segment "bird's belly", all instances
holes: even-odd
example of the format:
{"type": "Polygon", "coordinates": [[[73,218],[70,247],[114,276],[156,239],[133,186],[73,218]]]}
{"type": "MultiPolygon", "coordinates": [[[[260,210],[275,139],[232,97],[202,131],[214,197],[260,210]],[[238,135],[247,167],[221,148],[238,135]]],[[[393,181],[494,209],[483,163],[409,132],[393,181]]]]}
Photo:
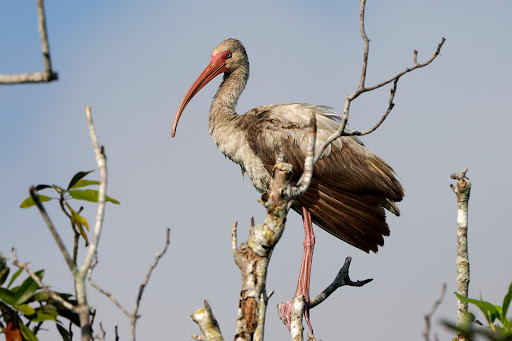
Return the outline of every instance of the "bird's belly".
{"type": "Polygon", "coordinates": [[[229,159],[240,166],[243,173],[247,173],[248,177],[255,188],[261,193],[268,192],[271,174],[267,170],[259,157],[255,154],[246,141],[245,136],[236,136],[235,132],[234,134],[222,134],[221,137],[230,136],[232,137],[229,139],[222,138],[218,135],[212,133],[212,138],[217,145],[220,151],[229,159]]]}

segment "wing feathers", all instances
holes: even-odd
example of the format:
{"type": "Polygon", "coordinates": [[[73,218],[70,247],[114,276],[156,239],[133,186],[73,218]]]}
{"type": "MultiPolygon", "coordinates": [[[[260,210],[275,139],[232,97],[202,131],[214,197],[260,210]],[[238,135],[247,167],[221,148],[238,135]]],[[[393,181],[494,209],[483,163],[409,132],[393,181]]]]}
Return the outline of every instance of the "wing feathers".
{"type": "MultiPolygon", "coordinates": [[[[364,146],[357,138],[344,137],[337,140],[326,150],[314,169],[314,179],[307,193],[298,199],[294,209],[299,211],[303,205],[311,213],[313,222],[333,235],[366,252],[377,250],[384,243],[383,236],[389,235],[389,228],[386,222],[384,208],[397,215],[399,211],[395,203],[401,200],[404,194],[403,188],[396,178],[393,170],[379,157],[364,146]]],[[[270,173],[275,161],[276,153],[280,151],[285,154],[286,160],[292,164],[294,172],[293,181],[297,181],[302,172],[308,131],[307,126],[313,110],[317,113],[318,140],[323,140],[338,128],[339,121],[329,108],[312,106],[308,104],[296,103],[255,108],[240,117],[239,128],[245,130],[248,144],[254,153],[262,162],[270,173]]]]}

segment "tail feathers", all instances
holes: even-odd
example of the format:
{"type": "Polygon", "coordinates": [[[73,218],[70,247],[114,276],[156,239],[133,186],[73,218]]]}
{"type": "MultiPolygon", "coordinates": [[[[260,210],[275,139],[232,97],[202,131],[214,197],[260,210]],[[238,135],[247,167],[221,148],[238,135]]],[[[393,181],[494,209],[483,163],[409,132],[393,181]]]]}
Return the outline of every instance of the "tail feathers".
{"type": "Polygon", "coordinates": [[[313,181],[307,193],[298,199],[299,206],[293,208],[299,212],[302,206],[306,207],[311,214],[313,222],[328,232],[350,244],[366,252],[372,251],[377,252],[378,246],[382,246],[384,242],[383,236],[388,236],[390,232],[385,219],[385,213],[384,208],[391,207],[390,211],[396,214],[393,210],[399,212],[397,207],[392,201],[373,195],[359,195],[323,184],[313,180],[313,181]]]}
{"type": "Polygon", "coordinates": [[[386,199],[386,202],[382,204],[384,208],[398,217],[399,215],[400,217],[400,211],[396,203],[388,199],[386,199]]]}

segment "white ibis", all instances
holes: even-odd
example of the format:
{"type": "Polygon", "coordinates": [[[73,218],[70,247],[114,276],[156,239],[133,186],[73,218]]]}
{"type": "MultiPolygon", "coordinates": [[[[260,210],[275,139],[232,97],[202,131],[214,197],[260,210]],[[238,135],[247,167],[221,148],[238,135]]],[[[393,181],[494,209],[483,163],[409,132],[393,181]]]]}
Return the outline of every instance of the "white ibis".
{"type": "MultiPolygon", "coordinates": [[[[280,151],[293,166],[294,174],[293,181],[297,181],[302,173],[308,137],[308,123],[314,111],[317,119],[317,139],[323,141],[339,127],[340,118],[329,107],[300,103],[259,106],[242,115],[237,114],[235,107],[249,77],[249,62],[244,46],[237,39],[226,39],[212,51],[210,62],[185,95],[176,115],[172,130],[173,138],[179,119],[187,104],[204,86],[218,75],[224,72],[224,78],[211,104],[208,124],[211,137],[222,153],[241,167],[243,173],[247,173],[254,187],[261,193],[267,192],[276,155],[280,151]]],[[[312,182],[307,192],[296,200],[293,209],[302,214],[306,233],[305,248],[296,294],[309,295],[309,281],[314,239],[311,220],[320,227],[340,239],[366,252],[376,251],[384,242],[383,236],[388,236],[390,231],[385,219],[385,208],[398,216],[399,210],[395,203],[403,199],[404,191],[393,170],[378,156],[365,147],[357,137],[341,137],[326,149],[315,167],[312,182]]],[[[309,315],[306,309],[306,317],[309,325],[309,315]]]]}

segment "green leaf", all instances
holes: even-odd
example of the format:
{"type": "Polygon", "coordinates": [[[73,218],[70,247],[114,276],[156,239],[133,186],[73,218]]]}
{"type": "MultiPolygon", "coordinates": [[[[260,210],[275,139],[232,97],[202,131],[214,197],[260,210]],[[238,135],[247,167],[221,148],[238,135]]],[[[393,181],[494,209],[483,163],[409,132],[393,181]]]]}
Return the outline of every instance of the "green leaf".
{"type": "Polygon", "coordinates": [[[497,305],[494,305],[495,308],[497,312],[497,317],[499,321],[503,322],[502,320],[502,316],[503,314],[502,315],[503,310],[502,312],[502,307],[497,305]]]}
{"type": "Polygon", "coordinates": [[[3,288],[0,287],[0,300],[4,301],[7,304],[12,306],[15,302],[14,297],[14,293],[11,291],[7,289],[3,288]]]}
{"type": "MultiPolygon", "coordinates": [[[[98,199],[99,191],[95,190],[69,190],[68,192],[72,198],[79,200],[83,200],[93,202],[98,202],[98,199]]],[[[120,202],[115,199],[108,196],[106,196],[105,200],[111,202],[115,204],[120,204],[118,203],[120,202]]]]}
{"type": "Polygon", "coordinates": [[[503,318],[506,318],[507,316],[508,309],[510,305],[512,298],[512,282],[509,287],[509,288],[508,292],[504,298],[503,304],[502,309],[503,307],[503,318]]]}
{"type": "Polygon", "coordinates": [[[89,226],[87,220],[83,217],[78,214],[75,210],[73,210],[71,206],[65,200],[65,205],[67,206],[71,213],[73,223],[78,227],[80,233],[84,239],[86,243],[86,247],[89,244],[87,235],[83,227],[85,226],[86,229],[89,230],[89,226]]]}
{"type": "Polygon", "coordinates": [[[19,328],[24,338],[25,339],[29,341],[38,341],[38,339],[35,335],[27,326],[22,323],[19,323],[19,328]]]}
{"type": "Polygon", "coordinates": [[[56,321],[58,314],[56,310],[37,310],[34,317],[30,317],[30,320],[34,322],[42,322],[48,320],[56,321]]]}
{"type": "MultiPolygon", "coordinates": [[[[17,291],[14,297],[15,301],[15,304],[19,305],[26,302],[29,298],[31,298],[37,289],[39,289],[39,285],[30,277],[28,277],[21,285],[17,291]]],[[[42,279],[44,274],[44,270],[40,270],[36,272],[35,271],[36,276],[42,279]]]]}
{"type": "Polygon", "coordinates": [[[498,315],[498,312],[493,304],[486,302],[482,300],[471,299],[460,295],[456,292],[455,294],[459,299],[460,300],[467,303],[471,303],[477,306],[482,312],[486,318],[490,326],[494,321],[498,315]]]}
{"type": "Polygon", "coordinates": [[[19,268],[12,277],[8,284],[7,288],[11,288],[10,287],[19,275],[22,273],[23,269],[21,268],[19,268]]]}
{"type": "Polygon", "coordinates": [[[41,302],[48,301],[50,297],[50,296],[47,292],[43,291],[40,291],[34,295],[33,298],[36,301],[41,302]]]}
{"type": "Polygon", "coordinates": [[[100,183],[100,181],[92,180],[88,180],[82,179],[75,183],[72,188],[79,188],[91,185],[99,185],[100,183]]]}
{"type": "Polygon", "coordinates": [[[6,267],[1,270],[0,271],[0,285],[2,285],[4,283],[8,276],[10,271],[10,268],[8,267],[6,267]]]}
{"type": "Polygon", "coordinates": [[[95,170],[91,170],[91,171],[84,172],[82,171],[75,174],[69,184],[67,189],[73,188],[76,183],[90,173],[94,171],[95,170]]]}
{"type": "Polygon", "coordinates": [[[105,200],[111,202],[115,204],[119,204],[121,203],[117,200],[108,196],[107,197],[106,195],[105,200]]]}
{"type": "Polygon", "coordinates": [[[63,317],[67,319],[77,326],[80,326],[80,320],[78,314],[72,311],[65,308],[57,308],[58,314],[63,317]]]}
{"type": "Polygon", "coordinates": [[[71,338],[68,331],[60,324],[58,322],[56,325],[59,332],[61,336],[63,341],[71,341],[71,338]]]}
{"type": "Polygon", "coordinates": [[[36,191],[39,191],[46,188],[50,188],[54,186],[44,184],[40,184],[35,187],[36,191]]]}
{"type": "Polygon", "coordinates": [[[27,304],[23,304],[19,305],[13,305],[13,307],[25,315],[30,316],[30,315],[34,315],[36,313],[35,309],[27,304]]]}
{"type": "MultiPolygon", "coordinates": [[[[31,207],[35,205],[35,203],[32,198],[33,197],[28,197],[20,204],[20,208],[27,208],[31,207]]],[[[47,196],[41,195],[39,195],[39,200],[42,202],[46,202],[52,200],[52,198],[47,196]]]]}

